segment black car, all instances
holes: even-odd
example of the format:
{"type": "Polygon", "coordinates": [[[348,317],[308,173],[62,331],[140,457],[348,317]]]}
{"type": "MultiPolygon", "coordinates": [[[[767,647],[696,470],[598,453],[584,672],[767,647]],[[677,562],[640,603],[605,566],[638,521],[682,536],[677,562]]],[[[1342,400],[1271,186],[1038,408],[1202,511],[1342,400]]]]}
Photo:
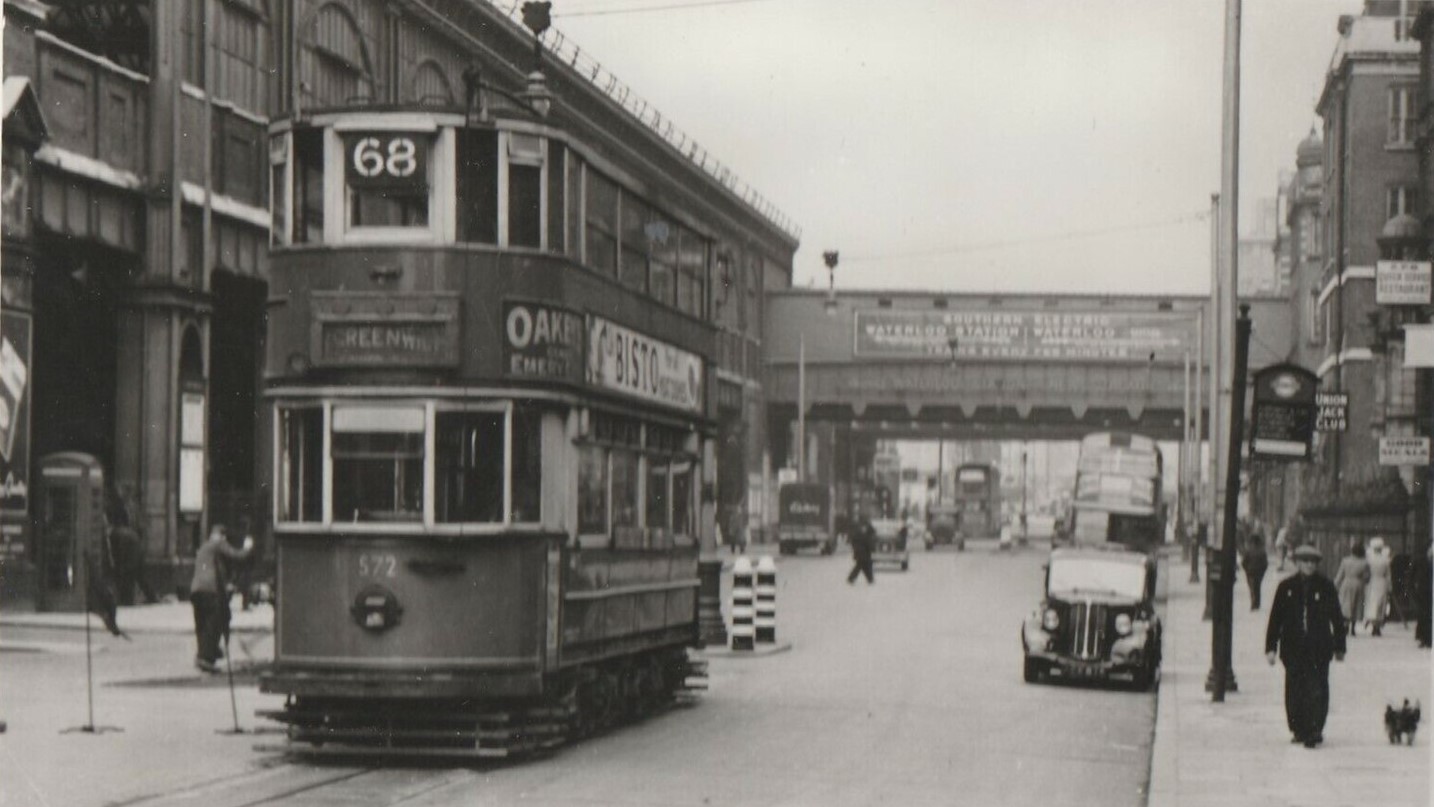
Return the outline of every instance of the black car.
{"type": "Polygon", "coordinates": [[[1032,683],[1051,675],[1074,680],[1124,679],[1143,690],[1156,682],[1161,661],[1162,627],[1154,608],[1156,567],[1154,559],[1144,553],[1114,548],[1087,547],[1053,550],[1047,563],[1044,596],[1035,611],[1024,622],[1021,635],[1024,658],[1024,680],[1032,683]]]}

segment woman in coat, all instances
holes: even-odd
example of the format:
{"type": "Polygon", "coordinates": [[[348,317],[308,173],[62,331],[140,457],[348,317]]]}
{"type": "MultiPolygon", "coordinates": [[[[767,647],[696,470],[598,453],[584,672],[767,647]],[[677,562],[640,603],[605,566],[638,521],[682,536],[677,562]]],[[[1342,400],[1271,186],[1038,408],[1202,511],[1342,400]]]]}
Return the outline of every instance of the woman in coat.
{"type": "Polygon", "coordinates": [[[1376,537],[1371,540],[1367,561],[1369,566],[1370,580],[1367,588],[1364,609],[1364,615],[1370,625],[1371,636],[1380,636],[1392,590],[1392,560],[1390,551],[1382,538],[1376,537]]]}
{"type": "Polygon", "coordinates": [[[1363,611],[1366,585],[1370,577],[1369,565],[1365,558],[1365,550],[1362,542],[1356,541],[1352,546],[1349,555],[1342,560],[1333,581],[1338,591],[1341,609],[1350,629],[1350,635],[1356,635],[1356,625],[1363,620],[1363,611]]]}

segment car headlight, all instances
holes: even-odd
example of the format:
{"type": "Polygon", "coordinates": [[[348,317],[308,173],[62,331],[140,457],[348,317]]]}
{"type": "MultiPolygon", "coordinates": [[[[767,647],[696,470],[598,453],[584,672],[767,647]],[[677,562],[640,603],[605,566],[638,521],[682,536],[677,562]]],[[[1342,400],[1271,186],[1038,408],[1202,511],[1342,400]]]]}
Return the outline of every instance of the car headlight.
{"type": "Polygon", "coordinates": [[[1053,631],[1059,626],[1060,622],[1058,613],[1053,609],[1047,609],[1044,613],[1042,619],[1042,625],[1045,630],[1049,631],[1053,631]]]}
{"type": "Polygon", "coordinates": [[[1115,620],[1115,631],[1122,636],[1130,635],[1132,625],[1131,617],[1127,614],[1118,614],[1115,620]]]}

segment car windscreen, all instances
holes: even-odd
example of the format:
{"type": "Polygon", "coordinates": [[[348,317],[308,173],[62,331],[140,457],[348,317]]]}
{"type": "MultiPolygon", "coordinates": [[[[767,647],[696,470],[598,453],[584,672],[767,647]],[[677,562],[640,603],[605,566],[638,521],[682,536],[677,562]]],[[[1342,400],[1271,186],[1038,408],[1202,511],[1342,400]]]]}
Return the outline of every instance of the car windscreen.
{"type": "Polygon", "coordinates": [[[1082,596],[1102,596],[1138,599],[1143,597],[1145,582],[1145,569],[1143,564],[1116,562],[1094,558],[1066,558],[1054,561],[1050,564],[1048,590],[1051,595],[1082,596]]]}

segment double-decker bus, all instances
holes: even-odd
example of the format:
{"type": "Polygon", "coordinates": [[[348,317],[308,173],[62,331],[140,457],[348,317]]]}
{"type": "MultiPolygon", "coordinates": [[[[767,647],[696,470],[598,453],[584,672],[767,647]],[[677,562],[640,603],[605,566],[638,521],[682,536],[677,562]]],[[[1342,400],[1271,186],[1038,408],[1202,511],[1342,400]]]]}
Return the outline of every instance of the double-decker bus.
{"type": "Polygon", "coordinates": [[[657,708],[701,678],[686,650],[697,642],[698,542],[711,531],[718,445],[716,283],[740,283],[727,311],[741,305],[767,265],[790,261],[796,240],[565,64],[553,60],[554,90],[504,58],[530,60],[532,39],[494,7],[468,3],[454,20],[424,8],[355,1],[365,14],[336,13],[339,4],[297,3],[283,82],[298,101],[269,123],[274,233],[264,382],[273,454],[268,476],[278,568],[275,659],[260,688],[288,697],[270,716],[285,723],[292,751],[390,754],[404,752],[496,756],[532,752],[657,708]],[[384,47],[369,53],[359,26],[380,24],[384,47]]]}
{"type": "Polygon", "coordinates": [[[956,468],[952,501],[940,501],[927,506],[927,546],[931,547],[940,544],[953,544],[964,550],[966,539],[1000,536],[1002,513],[999,469],[995,465],[984,463],[965,463],[956,468]]]}
{"type": "Polygon", "coordinates": [[[1163,464],[1161,452],[1154,440],[1144,436],[1119,432],[1101,432],[1088,435],[1081,441],[1074,492],[1065,538],[1077,544],[1097,544],[1114,543],[1145,551],[1151,550],[1163,540],[1166,510],[1163,500],[1163,464]]]}

